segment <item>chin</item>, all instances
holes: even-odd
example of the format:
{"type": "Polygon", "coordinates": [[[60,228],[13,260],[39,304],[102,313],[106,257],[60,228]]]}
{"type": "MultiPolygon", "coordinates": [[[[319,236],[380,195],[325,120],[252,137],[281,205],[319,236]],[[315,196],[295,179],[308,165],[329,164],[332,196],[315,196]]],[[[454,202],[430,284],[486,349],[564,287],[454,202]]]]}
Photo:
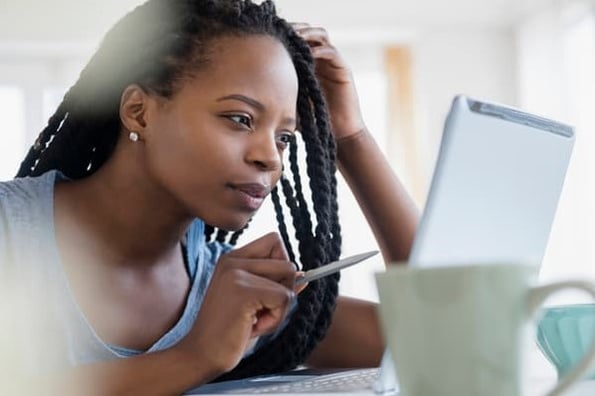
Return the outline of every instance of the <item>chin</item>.
{"type": "Polygon", "coordinates": [[[219,218],[210,220],[204,219],[205,223],[209,224],[216,228],[230,232],[238,231],[244,228],[248,223],[251,217],[244,217],[239,216],[231,218],[223,219],[219,218]]]}

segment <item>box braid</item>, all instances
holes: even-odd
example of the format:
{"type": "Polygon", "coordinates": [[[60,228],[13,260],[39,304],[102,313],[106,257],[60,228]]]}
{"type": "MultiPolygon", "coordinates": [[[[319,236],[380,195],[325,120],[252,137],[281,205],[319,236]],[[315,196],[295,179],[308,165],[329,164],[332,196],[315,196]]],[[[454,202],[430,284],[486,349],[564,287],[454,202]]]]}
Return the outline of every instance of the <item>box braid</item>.
{"type": "MultiPolygon", "coordinates": [[[[304,270],[315,268],[340,256],[341,238],[338,216],[336,178],[336,149],[323,96],[315,76],[312,57],[308,45],[298,36],[287,22],[276,15],[275,7],[270,0],[257,4],[249,0],[150,0],[129,13],[110,30],[74,85],[68,91],[22,162],[17,177],[38,176],[53,168],[59,170],[72,179],[86,178],[101,167],[114,151],[122,127],[119,116],[120,95],[128,85],[136,84],[150,93],[169,98],[196,71],[209,64],[209,43],[218,38],[229,36],[267,35],[278,39],[286,48],[293,61],[299,83],[297,109],[299,125],[306,152],[306,161],[314,220],[303,191],[297,159],[297,140],[290,144],[289,167],[290,179],[284,175],[272,195],[279,229],[291,260],[295,262],[295,254],[290,243],[282,206],[281,193],[292,217],[301,265],[304,270]]],[[[278,336],[239,363],[237,367],[217,379],[222,380],[287,370],[302,364],[329,328],[337,297],[339,275],[335,274],[311,283],[298,297],[298,305],[288,324],[278,336]]],[[[225,242],[228,232],[206,225],[207,240],[213,237],[225,242]]],[[[243,229],[232,234],[229,242],[235,244],[243,229]]]]}

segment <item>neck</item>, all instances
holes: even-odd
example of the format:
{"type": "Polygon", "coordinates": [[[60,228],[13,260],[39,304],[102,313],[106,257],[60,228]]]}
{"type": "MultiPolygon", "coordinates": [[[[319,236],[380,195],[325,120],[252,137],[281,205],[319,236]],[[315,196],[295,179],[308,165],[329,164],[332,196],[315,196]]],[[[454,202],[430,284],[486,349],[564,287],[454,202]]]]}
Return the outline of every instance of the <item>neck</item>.
{"type": "Polygon", "coordinates": [[[110,263],[126,265],[151,265],[162,261],[171,254],[172,249],[178,249],[181,240],[192,218],[176,200],[150,177],[143,167],[140,150],[120,143],[112,156],[101,169],[88,178],[58,186],[57,197],[62,197],[67,206],[62,212],[71,220],[62,223],[69,224],[75,230],[84,230],[82,238],[86,239],[92,250],[107,258],[110,263]]]}

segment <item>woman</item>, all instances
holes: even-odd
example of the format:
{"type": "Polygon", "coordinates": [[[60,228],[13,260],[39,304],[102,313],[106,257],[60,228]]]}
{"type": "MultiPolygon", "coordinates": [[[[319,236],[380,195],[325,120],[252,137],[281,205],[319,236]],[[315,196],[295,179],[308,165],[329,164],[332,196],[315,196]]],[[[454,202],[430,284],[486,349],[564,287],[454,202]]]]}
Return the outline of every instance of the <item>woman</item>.
{"type": "Polygon", "coordinates": [[[350,72],[322,29],[302,24],[291,25],[277,16],[270,0],[258,5],[248,0],[150,0],[117,22],[58,108],[24,160],[17,179],[0,186],[0,247],[14,272],[31,284],[43,285],[45,304],[51,309],[57,348],[64,356],[64,381],[57,386],[83,386],[108,394],[132,393],[152,394],[175,393],[215,379],[228,379],[290,369],[301,363],[322,367],[372,366],[378,364],[383,349],[375,304],[337,296],[338,274],[316,281],[301,290],[294,290],[295,261],[306,270],[339,258],[341,241],[337,210],[335,166],[342,171],[375,233],[386,261],[406,260],[418,218],[409,199],[364,126],[350,72]],[[236,250],[231,247],[270,192],[275,205],[280,234],[268,234],[236,250]],[[297,133],[305,143],[312,204],[304,197],[297,162],[297,133]],[[280,190],[294,223],[299,255],[293,252],[285,222],[280,190]],[[284,170],[284,151],[290,156],[284,170]]]}

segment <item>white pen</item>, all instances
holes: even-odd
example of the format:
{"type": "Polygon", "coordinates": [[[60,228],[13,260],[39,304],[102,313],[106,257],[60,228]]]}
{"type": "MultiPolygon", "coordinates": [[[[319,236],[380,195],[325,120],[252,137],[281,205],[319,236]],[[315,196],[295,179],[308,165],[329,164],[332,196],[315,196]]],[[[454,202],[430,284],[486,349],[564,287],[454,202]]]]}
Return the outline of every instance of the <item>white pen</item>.
{"type": "Polygon", "coordinates": [[[332,262],[317,268],[307,271],[301,276],[296,279],[295,286],[315,280],[334,273],[352,265],[356,264],[377,254],[379,251],[372,251],[352,256],[347,258],[332,262]]]}

